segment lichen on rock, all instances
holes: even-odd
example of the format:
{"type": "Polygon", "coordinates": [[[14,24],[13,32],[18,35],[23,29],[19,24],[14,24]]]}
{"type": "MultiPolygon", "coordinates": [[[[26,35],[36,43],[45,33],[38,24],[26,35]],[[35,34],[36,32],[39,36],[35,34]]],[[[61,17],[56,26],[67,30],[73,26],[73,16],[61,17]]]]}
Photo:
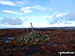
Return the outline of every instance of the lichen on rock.
{"type": "Polygon", "coordinates": [[[21,36],[17,37],[16,41],[17,39],[17,41],[25,44],[30,43],[36,44],[39,43],[43,42],[47,40],[47,36],[42,34],[38,31],[32,31],[26,35],[21,36]]]}

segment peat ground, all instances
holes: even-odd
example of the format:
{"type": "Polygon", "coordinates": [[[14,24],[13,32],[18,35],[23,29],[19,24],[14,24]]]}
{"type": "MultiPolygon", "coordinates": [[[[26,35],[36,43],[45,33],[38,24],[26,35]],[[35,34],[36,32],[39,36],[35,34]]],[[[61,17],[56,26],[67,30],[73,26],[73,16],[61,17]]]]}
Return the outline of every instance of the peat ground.
{"type": "MultiPolygon", "coordinates": [[[[48,42],[43,43],[45,44],[38,45],[38,44],[35,45],[31,44],[33,45],[29,44],[27,45],[15,42],[14,43],[14,38],[15,38],[22,35],[26,35],[31,31],[30,27],[29,29],[25,29],[21,28],[23,29],[0,29],[0,56],[61,56],[57,53],[60,52],[65,52],[70,51],[68,52],[72,51],[70,52],[75,52],[75,29],[39,29],[41,28],[37,29],[33,29],[38,31],[42,34],[47,35],[51,38],[48,42]]],[[[75,55],[60,55],[63,56],[75,56],[75,55]]]]}

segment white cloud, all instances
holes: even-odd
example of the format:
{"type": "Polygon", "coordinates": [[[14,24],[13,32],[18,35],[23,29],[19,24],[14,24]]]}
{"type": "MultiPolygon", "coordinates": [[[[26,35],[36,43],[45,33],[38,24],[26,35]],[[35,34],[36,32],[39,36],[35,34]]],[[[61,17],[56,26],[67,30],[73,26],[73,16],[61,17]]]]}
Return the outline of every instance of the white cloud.
{"type": "Polygon", "coordinates": [[[24,19],[24,21],[17,21],[17,23],[16,23],[16,20],[19,20],[17,18],[15,19],[14,18],[8,18],[5,20],[5,17],[4,19],[3,22],[9,23],[7,24],[6,25],[4,24],[4,25],[2,25],[0,24],[1,27],[4,27],[4,28],[7,27],[8,28],[8,27],[11,27],[12,28],[12,27],[15,28],[15,27],[18,27],[18,28],[25,27],[27,28],[32,26],[30,26],[30,21],[33,24],[33,27],[64,27],[67,26],[68,27],[68,26],[75,26],[75,21],[67,21],[65,20],[63,21],[63,17],[62,20],[57,20],[57,22],[52,24],[48,24],[53,21],[52,19],[54,19],[54,17],[53,16],[41,16],[41,17],[27,17],[22,19],[24,19]],[[51,18],[48,20],[48,19],[46,19],[45,17],[51,18]],[[21,22],[23,23],[21,26],[21,22]],[[52,21],[49,21],[49,20],[52,20],[52,21]],[[37,18],[39,18],[38,20],[37,18]],[[9,26],[8,24],[10,24],[9,26]],[[15,21],[15,23],[14,22],[15,21]],[[11,23],[11,22],[13,22],[11,23]],[[12,20],[11,19],[12,19],[12,20]],[[11,21],[10,21],[11,20],[11,21]],[[10,21],[10,22],[9,21],[10,21]],[[61,22],[62,21],[62,22],[61,22]],[[20,23],[20,24],[19,23],[20,23]],[[15,24],[16,24],[16,25],[15,24]],[[14,25],[15,25],[15,26],[14,25]]]}
{"type": "Polygon", "coordinates": [[[0,3],[0,4],[4,5],[15,6],[15,3],[14,3],[10,1],[3,1],[1,0],[0,3]]]}
{"type": "Polygon", "coordinates": [[[46,10],[51,11],[53,10],[50,8],[43,7],[39,5],[34,5],[36,6],[32,6],[32,8],[37,9],[44,11],[48,11],[46,10]]]}
{"type": "Polygon", "coordinates": [[[38,17],[34,16],[36,17],[33,16],[31,17],[27,17],[24,19],[32,20],[36,20],[37,19],[42,17],[38,17]]]}
{"type": "Polygon", "coordinates": [[[25,13],[31,13],[33,11],[29,8],[31,7],[25,7],[20,9],[25,13]]]}
{"type": "MultiPolygon", "coordinates": [[[[54,24],[49,25],[51,24],[47,25],[49,24],[45,24],[41,23],[43,24],[39,23],[32,23],[33,25],[33,27],[69,27],[73,26],[71,27],[75,26],[75,23],[69,24],[64,24],[60,23],[62,24],[56,24],[58,23],[54,24]]],[[[20,25],[6,25],[2,24],[2,26],[0,23],[0,29],[3,28],[27,28],[31,27],[30,24],[30,22],[27,23],[26,21],[26,24],[20,25]]]]}
{"type": "Polygon", "coordinates": [[[53,9],[41,7],[40,5],[36,5],[34,6],[29,6],[21,8],[21,10],[25,13],[31,13],[33,10],[34,9],[45,11],[49,10],[50,11],[53,9]]]}
{"type": "Polygon", "coordinates": [[[63,27],[63,26],[75,26],[75,21],[74,20],[75,20],[75,17],[73,16],[74,12],[72,12],[72,14],[71,13],[69,14],[69,12],[64,12],[64,13],[56,13],[56,14],[50,16],[41,16],[41,17],[38,16],[38,17],[35,17],[35,16],[34,17],[28,17],[26,18],[28,20],[24,24],[26,24],[27,23],[28,24],[29,22],[32,22],[34,24],[34,27],[63,27]],[[67,17],[70,16],[69,18],[67,17]],[[71,19],[69,19],[71,17],[71,19]],[[72,19],[72,18],[74,18],[72,19]],[[39,18],[39,19],[38,19],[39,18]]]}
{"type": "Polygon", "coordinates": [[[8,25],[0,24],[0,29],[7,28],[24,28],[26,26],[24,25],[8,25]]]}
{"type": "MultiPolygon", "coordinates": [[[[56,14],[50,16],[32,16],[32,17],[26,17],[26,18],[23,18],[23,24],[22,25],[20,25],[19,26],[17,25],[15,27],[19,27],[20,26],[20,27],[30,27],[30,21],[33,24],[33,27],[65,27],[65,26],[75,26],[75,21],[67,20],[68,18],[66,18],[67,16],[72,16],[74,18],[72,15],[75,14],[72,12],[72,14],[71,13],[70,14],[68,12],[64,12],[64,13],[56,13],[56,14]],[[68,14],[69,14],[69,15],[68,14]],[[65,18],[65,19],[64,18],[65,18]]],[[[30,9],[31,7],[26,7],[26,9],[30,9]]],[[[14,25],[14,23],[13,24],[10,23],[12,25],[14,25]]],[[[20,21],[17,21],[20,22],[20,21]]],[[[14,26],[11,26],[14,27],[14,26]]],[[[5,20],[5,21],[7,21],[5,20]]],[[[10,20],[9,20],[10,21],[10,20]]],[[[14,20],[13,20],[14,21],[14,20]]],[[[17,23],[18,24],[18,23],[17,23]]]]}
{"type": "Polygon", "coordinates": [[[59,17],[62,17],[68,14],[68,12],[64,12],[66,13],[60,13],[56,15],[57,19],[59,17]]]}
{"type": "Polygon", "coordinates": [[[32,8],[34,7],[27,6],[29,7],[24,7],[20,9],[25,13],[31,13],[32,11],[31,7],[32,8]]]}
{"type": "Polygon", "coordinates": [[[75,11],[71,10],[73,11],[71,11],[65,16],[67,20],[74,21],[75,21],[75,11]]]}
{"type": "Polygon", "coordinates": [[[58,13],[54,15],[50,16],[43,16],[43,18],[47,19],[50,25],[54,27],[55,26],[56,27],[61,26],[59,27],[64,26],[75,26],[75,15],[74,17],[75,12],[66,12],[62,13],[58,13]]]}
{"type": "Polygon", "coordinates": [[[21,1],[15,1],[16,6],[18,6],[22,7],[30,3],[27,1],[23,1],[25,0],[21,1]]]}
{"type": "Polygon", "coordinates": [[[31,27],[30,24],[31,23],[33,24],[33,27],[50,27],[50,25],[45,22],[25,22],[24,23],[23,25],[26,27],[31,27]]]}
{"type": "Polygon", "coordinates": [[[23,21],[19,18],[15,18],[5,17],[3,18],[1,19],[3,20],[0,20],[1,21],[0,24],[9,25],[22,25],[23,21]]]}
{"type": "Polygon", "coordinates": [[[27,1],[21,0],[23,1],[14,1],[14,2],[7,0],[0,0],[0,4],[5,5],[13,6],[17,6],[22,7],[28,4],[30,3],[27,1]]]}
{"type": "Polygon", "coordinates": [[[3,12],[9,13],[13,14],[22,15],[22,13],[18,13],[10,10],[3,10],[3,12]]]}
{"type": "Polygon", "coordinates": [[[43,16],[43,18],[48,19],[48,18],[53,19],[54,15],[50,16],[43,16]]]}

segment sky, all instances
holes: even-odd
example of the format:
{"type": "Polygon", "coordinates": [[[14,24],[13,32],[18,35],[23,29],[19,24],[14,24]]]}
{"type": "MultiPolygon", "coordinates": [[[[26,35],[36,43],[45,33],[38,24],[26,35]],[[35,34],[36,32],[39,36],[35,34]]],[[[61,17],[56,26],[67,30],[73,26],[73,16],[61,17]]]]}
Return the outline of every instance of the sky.
{"type": "Polygon", "coordinates": [[[0,0],[0,28],[21,28],[21,27],[23,28],[28,27],[26,28],[31,27],[30,24],[31,22],[33,25],[33,27],[65,27],[65,26],[69,27],[74,26],[75,28],[75,0],[0,0]]]}

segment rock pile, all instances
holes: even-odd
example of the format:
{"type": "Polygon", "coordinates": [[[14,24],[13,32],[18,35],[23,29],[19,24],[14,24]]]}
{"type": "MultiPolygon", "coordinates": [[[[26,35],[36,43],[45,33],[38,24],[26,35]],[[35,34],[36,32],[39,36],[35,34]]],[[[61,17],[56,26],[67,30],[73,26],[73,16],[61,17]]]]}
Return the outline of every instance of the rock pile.
{"type": "Polygon", "coordinates": [[[38,31],[33,31],[35,30],[31,31],[29,34],[22,36],[18,37],[16,40],[19,42],[27,44],[28,43],[32,43],[37,44],[35,43],[46,41],[47,40],[47,36],[46,36],[42,34],[38,31]]]}

